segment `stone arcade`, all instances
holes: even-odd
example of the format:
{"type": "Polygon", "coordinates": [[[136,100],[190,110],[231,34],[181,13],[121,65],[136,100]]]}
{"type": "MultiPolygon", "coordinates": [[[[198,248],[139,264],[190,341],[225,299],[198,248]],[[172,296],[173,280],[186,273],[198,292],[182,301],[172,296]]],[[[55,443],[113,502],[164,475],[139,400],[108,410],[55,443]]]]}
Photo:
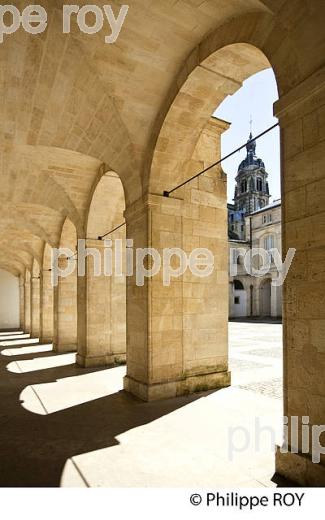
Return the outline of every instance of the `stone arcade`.
{"type": "MultiPolygon", "coordinates": [[[[21,29],[0,44],[1,71],[1,172],[0,268],[19,279],[21,328],[43,342],[53,340],[55,352],[77,351],[77,365],[84,367],[108,366],[127,359],[126,390],[146,401],[168,398],[203,389],[229,386],[227,326],[228,314],[228,285],[226,179],[219,167],[178,191],[176,195],[164,199],[163,193],[215,161],[220,155],[220,136],[227,126],[210,116],[226,96],[236,92],[247,77],[272,65],[277,80],[280,98],[273,108],[281,126],[283,251],[298,249],[283,290],[284,314],[284,414],[289,417],[309,415],[311,424],[325,424],[324,276],[325,244],[325,6],[323,0],[208,0],[204,2],[164,0],[133,0],[116,45],[104,45],[102,34],[62,33],[62,10],[47,0],[48,26],[44,33],[32,36],[21,29]],[[134,247],[182,247],[187,253],[196,247],[209,247],[217,260],[217,273],[204,280],[187,274],[164,288],[160,279],[148,279],[143,287],[137,286],[135,279],[92,277],[92,257],[87,258],[86,277],[71,276],[61,280],[53,292],[49,280],[49,260],[52,247],[66,247],[74,251],[78,239],[85,239],[87,247],[97,247],[102,255],[102,245],[98,238],[126,220],[126,224],[114,237],[134,239],[134,247]]],[[[310,454],[276,454],[277,472],[304,485],[325,485],[325,458],[313,465],[310,454]]],[[[268,198],[263,169],[262,174],[262,202],[268,198]]],[[[55,434],[54,418],[48,435],[55,434]]],[[[77,259],[62,259],[62,266],[77,259]]]]}

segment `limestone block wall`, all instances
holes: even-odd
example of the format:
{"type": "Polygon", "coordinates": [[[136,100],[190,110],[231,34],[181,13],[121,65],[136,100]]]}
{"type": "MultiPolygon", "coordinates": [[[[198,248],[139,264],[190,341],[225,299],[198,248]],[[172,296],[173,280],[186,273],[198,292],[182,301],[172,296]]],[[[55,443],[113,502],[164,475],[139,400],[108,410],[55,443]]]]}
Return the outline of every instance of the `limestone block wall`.
{"type": "MultiPolygon", "coordinates": [[[[325,239],[325,73],[323,68],[306,80],[278,102],[275,109],[281,123],[282,142],[283,198],[283,242],[284,254],[290,247],[296,249],[296,254],[284,286],[284,313],[285,317],[284,332],[284,414],[289,417],[289,444],[298,451],[297,455],[277,454],[277,471],[304,485],[325,485],[325,457],[321,454],[321,464],[312,464],[311,459],[311,439],[308,452],[303,454],[301,416],[309,417],[309,425],[324,425],[325,395],[325,321],[324,317],[325,299],[324,285],[325,239]],[[299,417],[297,438],[292,437],[291,417],[299,417]]],[[[321,445],[325,444],[324,433],[320,439],[321,445]]]]}

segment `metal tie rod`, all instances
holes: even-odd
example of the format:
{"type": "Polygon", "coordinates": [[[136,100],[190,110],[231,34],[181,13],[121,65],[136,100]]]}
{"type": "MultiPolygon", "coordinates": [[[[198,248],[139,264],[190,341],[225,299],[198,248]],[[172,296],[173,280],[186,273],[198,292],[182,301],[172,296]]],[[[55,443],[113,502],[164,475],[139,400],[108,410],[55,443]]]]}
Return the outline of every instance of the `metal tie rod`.
{"type": "MultiPolygon", "coordinates": [[[[172,193],[205,173],[240,151],[248,145],[259,139],[274,129],[279,126],[279,122],[278,122],[247,142],[242,145],[238,148],[219,160],[208,167],[169,191],[164,191],[163,194],[164,197],[169,197],[171,193],[172,193]]],[[[126,225],[126,221],[120,225],[108,232],[103,235],[98,237],[99,241],[111,234],[118,230],[126,225]]]]}
{"type": "Polygon", "coordinates": [[[265,135],[272,130],[279,126],[279,123],[277,123],[267,129],[254,138],[253,138],[238,148],[219,160],[208,167],[169,191],[164,191],[163,194],[164,197],[169,197],[171,193],[172,193],[190,182],[202,175],[232,156],[247,146],[265,135]]]}

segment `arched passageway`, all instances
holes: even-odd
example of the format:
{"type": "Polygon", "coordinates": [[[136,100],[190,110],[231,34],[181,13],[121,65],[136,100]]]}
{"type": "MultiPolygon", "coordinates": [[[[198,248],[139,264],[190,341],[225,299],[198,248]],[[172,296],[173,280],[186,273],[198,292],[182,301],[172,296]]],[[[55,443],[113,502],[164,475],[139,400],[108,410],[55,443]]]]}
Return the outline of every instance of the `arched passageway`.
{"type": "MultiPolygon", "coordinates": [[[[71,247],[74,253],[77,238],[87,238],[87,215],[99,172],[116,171],[124,185],[127,238],[134,240],[135,248],[153,247],[161,252],[165,248],[180,247],[187,253],[198,247],[211,249],[216,261],[216,271],[204,281],[187,273],[164,287],[160,278],[149,277],[140,288],[132,276],[127,281],[126,339],[127,361],[126,390],[145,400],[156,400],[202,389],[225,387],[230,384],[227,344],[227,312],[228,308],[225,179],[219,167],[167,198],[162,193],[213,162],[221,154],[217,144],[226,125],[210,116],[224,97],[233,93],[250,74],[272,65],[279,87],[279,99],[274,108],[281,125],[283,212],[283,251],[296,248],[295,260],[283,287],[285,323],[284,346],[284,413],[288,418],[309,415],[310,426],[324,423],[324,295],[322,291],[324,250],[324,85],[324,7],[321,2],[253,0],[245,3],[239,0],[173,3],[174,15],[167,17],[159,0],[149,1],[143,18],[143,1],[133,0],[134,13],[120,37],[122,44],[105,48],[105,60],[99,36],[64,35],[56,4],[49,6],[49,26],[45,35],[34,37],[21,30],[7,38],[0,50],[4,74],[0,85],[3,104],[1,147],[1,218],[1,263],[24,277],[24,330],[33,334],[37,329],[37,283],[33,283],[34,259],[42,270],[44,245],[71,247]],[[126,38],[134,33],[132,47],[126,38]]],[[[96,336],[97,323],[88,301],[88,288],[103,296],[94,281],[77,280],[77,274],[61,281],[54,292],[54,343],[56,351],[77,350],[80,365],[95,360],[111,361],[110,355],[123,352],[107,343],[107,326],[96,336]]],[[[277,471],[303,484],[325,482],[323,453],[319,465],[311,464],[311,449],[302,455],[301,438],[298,434],[298,453],[277,453],[277,471]]],[[[74,259],[62,259],[62,268],[74,259]]],[[[115,331],[120,340],[125,330],[115,331]]]]}
{"type": "Polygon", "coordinates": [[[126,358],[126,289],[125,266],[125,226],[111,233],[109,233],[123,223],[125,203],[123,187],[121,181],[116,173],[109,171],[100,175],[93,192],[87,218],[85,247],[89,250],[83,268],[86,276],[78,277],[78,290],[85,296],[78,299],[78,348],[77,363],[83,367],[112,365],[125,362],[126,358]]]}

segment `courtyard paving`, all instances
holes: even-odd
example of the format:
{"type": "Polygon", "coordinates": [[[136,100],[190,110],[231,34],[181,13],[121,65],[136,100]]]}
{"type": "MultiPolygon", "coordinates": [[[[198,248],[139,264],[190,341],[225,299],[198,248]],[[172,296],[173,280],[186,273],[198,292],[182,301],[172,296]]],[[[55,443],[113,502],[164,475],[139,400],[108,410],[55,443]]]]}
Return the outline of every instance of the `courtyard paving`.
{"type": "Polygon", "coordinates": [[[122,383],[125,367],[109,369],[86,370],[74,366],[75,354],[54,354],[51,345],[40,345],[25,335],[0,335],[0,388],[1,392],[0,415],[2,427],[0,433],[0,486],[126,487],[132,486],[145,487],[252,487],[275,486],[274,471],[274,444],[281,443],[282,429],[282,326],[277,323],[230,322],[229,327],[230,367],[232,374],[232,386],[226,389],[152,403],[143,403],[122,391],[122,383]]]}

